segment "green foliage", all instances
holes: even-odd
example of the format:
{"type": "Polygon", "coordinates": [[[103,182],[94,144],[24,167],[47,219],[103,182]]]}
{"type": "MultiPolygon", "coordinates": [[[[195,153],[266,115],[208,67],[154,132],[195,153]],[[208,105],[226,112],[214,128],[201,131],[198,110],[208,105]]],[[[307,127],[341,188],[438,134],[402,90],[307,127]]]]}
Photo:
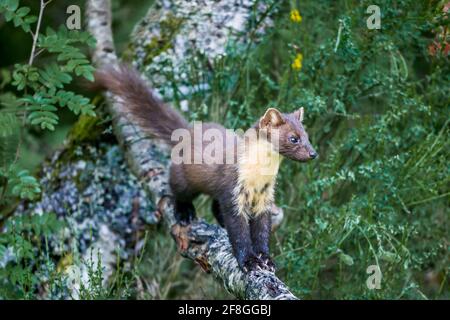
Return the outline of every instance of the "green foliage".
{"type": "MultiPolygon", "coordinates": [[[[276,107],[285,112],[292,112],[301,106],[305,108],[305,126],[321,157],[307,164],[297,164],[285,159],[278,180],[277,201],[285,210],[287,216],[272,245],[281,275],[299,296],[310,298],[448,298],[450,293],[448,283],[449,265],[448,254],[450,153],[448,116],[450,109],[448,56],[442,53],[432,54],[429,48],[448,23],[448,14],[442,13],[443,3],[404,1],[377,1],[382,13],[381,30],[368,30],[366,25],[368,1],[351,2],[345,1],[294,1],[289,5],[278,2],[273,31],[248,48],[238,44],[229,45],[226,55],[213,62],[214,75],[207,80],[210,90],[199,91],[189,98],[193,113],[201,117],[223,122],[229,127],[246,128],[262,115],[267,107],[276,107]],[[379,266],[383,276],[380,290],[371,290],[366,286],[367,268],[370,264],[379,266]],[[301,24],[290,20],[289,10],[298,8],[303,18],[301,24]],[[293,62],[299,53],[303,56],[301,70],[293,68],[293,62]],[[207,113],[202,111],[205,105],[209,106],[207,113]]],[[[199,70],[209,68],[206,62],[198,66],[199,70]]]]}
{"type": "Polygon", "coordinates": [[[69,91],[63,90],[65,86],[71,83],[73,79],[73,75],[77,76],[81,76],[90,81],[94,81],[93,74],[94,69],[90,64],[85,55],[74,44],[80,43],[92,46],[96,44],[91,36],[86,32],[76,31],[67,31],[63,26],[56,32],[47,27],[46,35],[41,35],[38,39],[37,46],[40,50],[44,50],[55,55],[56,61],[47,64],[41,68],[28,65],[16,64],[13,74],[13,84],[19,90],[32,89],[33,95],[27,94],[20,100],[27,108],[30,112],[28,118],[30,124],[39,126],[43,129],[48,129],[53,131],[58,122],[57,110],[57,106],[63,107],[67,107],[76,114],[95,116],[94,107],[87,98],[69,91]]]}
{"type": "Polygon", "coordinates": [[[31,31],[30,25],[37,21],[37,17],[29,14],[31,10],[29,7],[19,7],[19,0],[3,0],[0,4],[0,13],[3,13],[5,18],[6,22],[12,21],[15,27],[20,27],[27,33],[31,31]]]}
{"type": "Polygon", "coordinates": [[[13,187],[12,192],[14,195],[20,196],[21,199],[26,199],[33,200],[36,196],[36,195],[40,194],[40,187],[37,180],[32,176],[30,176],[27,170],[22,170],[17,173],[17,175],[11,179],[13,187]]]}
{"type": "MultiPolygon", "coordinates": [[[[54,32],[49,26],[43,34],[37,27],[37,17],[31,14],[31,9],[27,7],[20,7],[18,0],[1,0],[0,5],[0,12],[6,20],[29,35],[32,48],[29,61],[25,62],[19,61],[13,67],[1,69],[0,96],[0,212],[6,210],[18,199],[32,201],[40,197],[41,187],[38,180],[28,171],[19,166],[23,145],[34,139],[33,135],[40,130],[54,131],[59,123],[59,109],[66,108],[76,115],[95,116],[94,107],[88,98],[72,92],[70,86],[79,76],[93,82],[93,68],[82,49],[86,46],[93,46],[94,40],[87,32],[66,30],[62,27],[54,32]]],[[[46,284],[49,297],[59,298],[66,295],[62,292],[67,289],[65,274],[58,270],[47,246],[49,238],[64,227],[52,212],[27,216],[11,216],[3,226],[0,235],[0,278],[2,282],[0,289],[0,298],[35,298],[36,292],[42,287],[42,280],[46,278],[46,284]]]]}
{"type": "Polygon", "coordinates": [[[49,291],[64,290],[60,287],[63,275],[56,271],[56,267],[49,256],[49,252],[46,244],[49,237],[63,228],[63,224],[57,219],[55,215],[46,213],[41,215],[21,216],[9,219],[4,228],[4,232],[0,233],[0,277],[2,280],[2,286],[0,286],[0,296],[4,298],[17,299],[32,298],[40,285],[41,279],[48,279],[49,291]],[[40,239],[46,239],[41,243],[40,239]]]}
{"type": "Polygon", "coordinates": [[[5,0],[0,2],[0,14],[4,15],[6,21],[12,21],[15,27],[21,27],[24,32],[29,33],[33,42],[29,61],[25,63],[16,63],[11,74],[8,69],[1,69],[2,79],[1,90],[12,88],[12,90],[0,92],[0,152],[1,156],[0,179],[0,209],[16,196],[22,199],[34,200],[40,192],[38,182],[27,171],[21,170],[16,166],[20,156],[21,144],[29,137],[30,131],[38,129],[54,131],[59,122],[59,108],[66,108],[76,115],[82,115],[95,116],[94,106],[89,99],[71,91],[68,87],[78,76],[93,82],[93,75],[94,69],[81,48],[86,45],[91,47],[95,45],[95,41],[87,32],[79,31],[69,31],[63,25],[56,31],[47,26],[45,34],[38,30],[32,31],[30,27],[37,22],[37,17],[32,15],[29,7],[19,7],[19,0],[5,0]],[[41,63],[39,58],[44,58],[41,63]]]}
{"type": "Polygon", "coordinates": [[[131,286],[132,282],[132,278],[130,273],[128,273],[121,269],[120,261],[117,262],[117,270],[115,270],[115,275],[111,284],[105,286],[104,279],[104,271],[102,267],[101,254],[100,250],[96,252],[97,257],[96,261],[92,258],[95,253],[91,251],[90,254],[90,258],[86,261],[81,262],[86,269],[88,279],[87,283],[80,282],[79,299],[84,300],[122,299],[127,299],[134,293],[131,286]]]}
{"type": "MultiPolygon", "coordinates": [[[[72,31],[68,31],[66,28],[62,27],[56,32],[47,27],[46,34],[39,38],[38,47],[48,50],[48,52],[56,54],[57,61],[60,62],[60,75],[64,74],[65,77],[70,77],[68,73],[75,73],[76,76],[82,76],[90,81],[94,81],[93,74],[94,68],[91,66],[89,61],[79,48],[73,45],[78,43],[85,44],[91,47],[95,47],[95,40],[88,32],[72,31]]],[[[53,70],[53,73],[57,72],[57,68],[53,70]]],[[[51,78],[52,73],[50,73],[50,80],[51,78]]],[[[71,78],[68,82],[70,83],[71,78]]]]}

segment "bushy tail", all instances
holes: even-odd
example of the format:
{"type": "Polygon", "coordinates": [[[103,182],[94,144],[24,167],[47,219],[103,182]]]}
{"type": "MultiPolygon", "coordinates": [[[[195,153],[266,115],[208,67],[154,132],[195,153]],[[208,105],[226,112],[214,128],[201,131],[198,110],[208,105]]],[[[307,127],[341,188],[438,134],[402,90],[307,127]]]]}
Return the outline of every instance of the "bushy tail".
{"type": "Polygon", "coordinates": [[[95,75],[96,85],[102,88],[110,91],[123,99],[124,107],[125,112],[129,112],[132,118],[145,130],[155,137],[162,139],[172,145],[177,142],[171,142],[171,134],[175,129],[184,128],[188,128],[189,124],[183,116],[174,109],[164,104],[161,100],[154,96],[151,90],[145,82],[135,70],[121,64],[117,69],[110,67],[97,71],[95,75]]]}

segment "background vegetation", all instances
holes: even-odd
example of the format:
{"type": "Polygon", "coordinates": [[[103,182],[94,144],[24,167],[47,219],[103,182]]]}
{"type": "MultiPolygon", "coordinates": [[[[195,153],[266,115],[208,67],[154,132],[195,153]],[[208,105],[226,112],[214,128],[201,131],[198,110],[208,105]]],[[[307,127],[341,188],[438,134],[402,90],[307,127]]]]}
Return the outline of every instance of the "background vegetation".
{"type": "MultiPolygon", "coordinates": [[[[343,1],[268,1],[274,25],[265,36],[253,33],[253,45],[241,49],[238,44],[229,45],[225,56],[210,64],[205,62],[192,68],[212,68],[212,77],[205,79],[211,88],[189,97],[190,119],[214,120],[234,129],[248,127],[271,105],[287,112],[305,106],[305,123],[312,142],[319,150],[320,158],[308,164],[296,164],[285,160],[278,181],[277,202],[285,211],[285,221],[273,238],[271,246],[279,269],[278,275],[302,298],[362,299],[441,299],[450,297],[449,273],[449,125],[450,85],[448,15],[444,10],[446,1],[343,1]],[[382,13],[381,30],[368,30],[366,8],[372,4],[379,5],[382,13]],[[371,265],[378,265],[382,272],[381,290],[371,290],[366,287],[367,269],[371,265]]],[[[79,114],[93,114],[93,103],[83,97],[83,90],[76,86],[77,76],[90,78],[92,71],[88,60],[70,67],[69,62],[79,59],[91,41],[88,36],[58,33],[53,42],[41,43],[39,49],[45,49],[33,65],[37,70],[30,70],[29,61],[32,39],[25,20],[17,22],[8,18],[6,6],[15,2],[2,0],[0,22],[1,59],[0,132],[1,161],[0,176],[0,208],[5,216],[18,198],[32,198],[39,194],[39,185],[32,174],[37,166],[58,147],[79,114]],[[57,57],[63,53],[58,44],[69,39],[73,44],[66,59],[57,57]],[[58,101],[45,101],[51,93],[65,91],[58,101]],[[56,62],[71,79],[49,68],[56,62]]],[[[155,228],[148,236],[148,245],[132,273],[151,279],[154,291],[143,298],[227,298],[222,289],[190,262],[178,256],[171,239],[155,228]]],[[[125,50],[130,30],[152,1],[133,2],[114,1],[115,39],[120,52],[125,50]]],[[[0,281],[9,284],[0,293],[0,297],[35,297],[33,290],[16,290],[15,286],[32,289],[33,273],[23,265],[10,263],[0,268],[0,281]]],[[[51,218],[41,221],[23,221],[15,233],[0,233],[0,256],[5,255],[6,245],[13,242],[27,254],[26,237],[20,237],[34,228],[43,233],[54,232],[60,227],[51,218]]],[[[92,269],[92,287],[83,291],[83,298],[117,297],[136,298],[130,286],[133,276],[117,282],[105,291],[99,284],[97,272],[92,269]]],[[[49,37],[46,26],[57,30],[64,21],[64,9],[72,1],[59,1],[49,4],[44,16],[42,32],[49,37]]],[[[209,199],[202,197],[195,203],[201,215],[212,221],[209,199]]],[[[31,8],[23,17],[39,15],[38,1],[21,1],[20,5],[31,8]]],[[[35,21],[30,18],[31,31],[35,28],[35,21]]]]}

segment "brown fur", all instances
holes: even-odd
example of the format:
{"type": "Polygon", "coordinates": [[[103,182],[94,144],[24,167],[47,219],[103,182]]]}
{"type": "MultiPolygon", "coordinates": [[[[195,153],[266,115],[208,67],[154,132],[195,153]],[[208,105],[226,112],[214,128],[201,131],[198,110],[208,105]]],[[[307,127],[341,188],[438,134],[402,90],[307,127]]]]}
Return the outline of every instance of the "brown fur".
{"type": "Polygon", "coordinates": [[[180,128],[189,128],[188,122],[177,112],[173,109],[166,106],[161,100],[154,96],[147,85],[137,72],[121,64],[118,69],[110,68],[104,69],[96,72],[95,75],[96,84],[102,88],[107,89],[122,99],[125,103],[126,112],[131,114],[134,119],[146,130],[155,137],[159,138],[171,143],[170,137],[171,137],[173,130],[180,128]]]}
{"type": "MultiPolygon", "coordinates": [[[[309,142],[308,136],[301,122],[303,115],[303,108],[293,113],[285,114],[271,107],[252,127],[256,132],[266,134],[267,138],[256,139],[247,151],[239,149],[246,144],[245,138],[234,134],[231,145],[226,144],[226,128],[216,123],[203,123],[203,131],[213,128],[218,130],[223,137],[224,147],[233,154],[233,162],[226,164],[226,152],[223,156],[222,164],[171,164],[170,184],[175,197],[177,216],[180,222],[189,223],[196,213],[191,202],[200,193],[209,194],[214,200],[213,211],[220,224],[226,227],[236,257],[242,269],[251,269],[271,266],[269,255],[268,242],[270,231],[270,211],[273,203],[276,178],[281,160],[279,154],[292,160],[305,161],[315,158],[317,154],[309,142]],[[270,139],[275,135],[276,129],[279,134],[279,145],[274,145],[270,139]],[[247,160],[252,156],[256,156],[257,162],[249,164],[247,160]],[[271,169],[270,174],[262,174],[262,169],[271,169]],[[262,162],[267,159],[271,160],[268,165],[262,162]]],[[[176,129],[182,128],[190,130],[191,137],[202,140],[197,144],[192,140],[191,149],[192,161],[196,156],[203,159],[203,151],[212,142],[204,141],[202,136],[196,137],[192,126],[175,110],[166,106],[153,95],[145,83],[134,70],[122,66],[117,70],[109,69],[98,72],[96,76],[97,82],[121,98],[125,107],[132,117],[149,132],[175,146],[179,141],[171,141],[172,132],[176,129]]]]}

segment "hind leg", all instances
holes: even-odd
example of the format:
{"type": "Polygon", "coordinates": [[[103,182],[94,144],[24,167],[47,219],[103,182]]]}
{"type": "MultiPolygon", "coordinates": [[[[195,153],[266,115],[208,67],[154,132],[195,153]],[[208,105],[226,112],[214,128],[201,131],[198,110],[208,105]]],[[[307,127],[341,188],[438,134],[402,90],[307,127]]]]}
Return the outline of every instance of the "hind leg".
{"type": "Polygon", "coordinates": [[[212,211],[214,216],[221,227],[225,227],[224,220],[222,213],[220,209],[220,205],[218,201],[214,199],[212,203],[212,211]]]}
{"type": "Polygon", "coordinates": [[[175,203],[175,217],[179,223],[183,225],[187,225],[191,223],[195,218],[195,209],[191,199],[190,201],[184,200],[176,200],[175,203]]]}
{"type": "Polygon", "coordinates": [[[195,218],[195,209],[193,204],[193,200],[196,195],[192,193],[186,180],[184,177],[183,167],[179,165],[172,165],[170,175],[170,185],[175,198],[175,217],[177,221],[181,224],[186,225],[191,223],[195,218]]]}

